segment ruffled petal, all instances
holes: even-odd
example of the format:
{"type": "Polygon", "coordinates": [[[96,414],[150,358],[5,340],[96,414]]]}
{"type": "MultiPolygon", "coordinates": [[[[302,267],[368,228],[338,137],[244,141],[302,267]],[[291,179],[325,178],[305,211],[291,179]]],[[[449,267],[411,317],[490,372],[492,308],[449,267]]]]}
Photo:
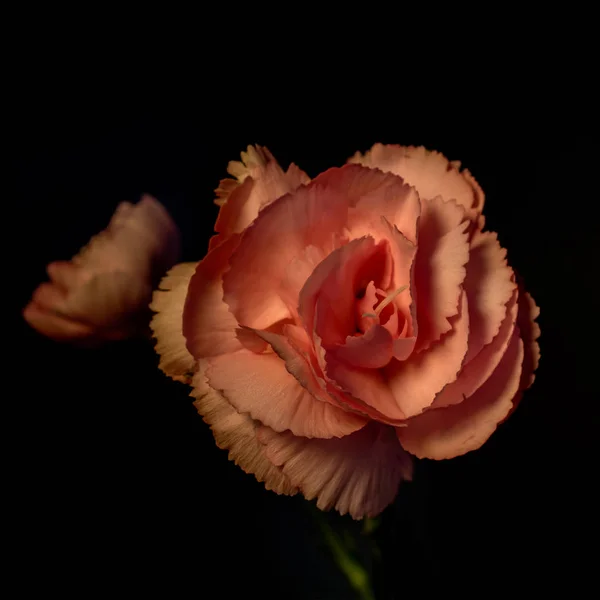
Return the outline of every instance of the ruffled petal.
{"type": "Polygon", "coordinates": [[[150,309],[156,313],[150,324],[153,335],[157,340],[155,350],[160,356],[159,368],[168,376],[181,382],[188,383],[195,368],[195,360],[186,348],[186,341],[183,335],[183,312],[188,289],[189,283],[198,263],[181,263],[172,268],[161,281],[159,289],[154,291],[150,309]]]}
{"type": "Polygon", "coordinates": [[[310,178],[295,165],[291,165],[287,172],[283,171],[268,149],[260,146],[249,146],[246,152],[242,153],[242,162],[231,162],[227,170],[237,178],[237,182],[233,180],[223,180],[217,190],[218,203],[221,207],[214,230],[226,236],[234,233],[240,233],[252,223],[262,209],[281,196],[293,191],[301,185],[309,183],[310,178]]]}
{"type": "Polygon", "coordinates": [[[469,362],[465,362],[457,380],[447,385],[437,396],[430,408],[437,408],[461,403],[466,398],[470,397],[492,375],[505,353],[514,331],[518,307],[517,302],[518,293],[516,289],[507,307],[507,312],[499,331],[492,341],[487,345],[475,356],[469,362]]]}
{"type": "Polygon", "coordinates": [[[439,152],[426,150],[422,147],[404,147],[397,145],[375,144],[368,152],[363,155],[357,152],[348,162],[382,170],[393,173],[401,177],[409,184],[415,187],[421,199],[432,199],[440,195],[446,200],[454,199],[464,207],[470,220],[475,220],[482,211],[484,203],[484,195],[481,188],[468,170],[460,171],[461,164],[457,161],[450,162],[439,152]]]}
{"type": "Polygon", "coordinates": [[[239,241],[239,235],[234,234],[208,253],[206,257],[199,263],[190,281],[183,313],[183,333],[186,339],[188,351],[197,359],[233,352],[243,347],[236,335],[237,322],[223,301],[223,274],[229,266],[229,260],[239,241]]]}
{"type": "Polygon", "coordinates": [[[419,458],[446,459],[461,455],[478,448],[487,440],[511,409],[512,401],[519,387],[523,357],[523,343],[519,336],[518,328],[515,329],[507,350],[493,374],[487,380],[471,397],[456,405],[427,411],[410,420],[407,427],[397,429],[397,434],[404,448],[419,458]]]}
{"type": "Polygon", "coordinates": [[[280,284],[291,262],[302,254],[308,243],[322,250],[326,256],[336,249],[337,234],[343,234],[346,229],[349,208],[355,206],[362,197],[370,195],[376,199],[378,192],[388,190],[389,194],[406,195],[407,188],[400,179],[392,175],[354,165],[349,165],[340,169],[332,169],[320,175],[308,185],[297,189],[294,193],[284,196],[261,211],[260,215],[245,232],[241,244],[232,256],[230,269],[224,277],[224,298],[239,323],[257,329],[266,329],[275,322],[290,317],[292,313],[280,296],[280,284]]]}
{"type": "Polygon", "coordinates": [[[206,372],[209,385],[220,392],[239,412],[247,413],[253,418],[279,432],[289,429],[296,435],[307,437],[340,437],[352,432],[363,426],[365,421],[352,413],[348,413],[330,403],[316,399],[286,368],[286,363],[276,354],[257,354],[245,349],[231,354],[218,356],[208,359],[209,365],[206,372]]]}
{"type": "Polygon", "coordinates": [[[416,260],[415,275],[417,294],[417,315],[419,326],[419,333],[415,349],[418,352],[427,349],[443,335],[451,329],[449,318],[457,314],[459,307],[459,299],[466,272],[465,266],[469,259],[469,243],[467,229],[469,221],[465,219],[465,212],[463,207],[454,201],[445,201],[440,197],[423,201],[423,209],[419,224],[419,242],[416,260]]]}
{"type": "Polygon", "coordinates": [[[540,313],[540,309],[536,304],[532,296],[523,289],[521,284],[520,289],[518,309],[517,323],[524,346],[524,353],[521,377],[518,391],[513,399],[513,406],[506,418],[512,414],[517,407],[522,398],[524,391],[528,389],[533,383],[535,379],[535,372],[538,367],[540,359],[540,349],[538,341],[540,334],[540,328],[536,321],[540,313]]]}
{"type": "MultiPolygon", "coordinates": [[[[467,343],[469,335],[469,314],[466,296],[463,292],[461,298],[461,307],[458,315],[453,318],[453,329],[444,336],[426,352],[411,355],[408,359],[402,362],[393,361],[384,370],[391,391],[400,410],[398,416],[402,414],[407,417],[417,415],[430,406],[439,392],[449,383],[455,381],[461,369],[467,350],[467,343]]],[[[395,413],[388,416],[396,417],[395,413]]]]}
{"type": "Polygon", "coordinates": [[[356,293],[371,280],[377,280],[382,277],[389,259],[388,244],[384,241],[376,245],[372,237],[364,237],[352,241],[329,254],[315,269],[306,282],[300,293],[299,302],[299,312],[306,330],[310,332],[315,331],[320,337],[325,348],[344,344],[348,335],[355,332],[356,320],[355,309],[357,300],[356,293]],[[315,319],[318,310],[319,319],[315,319]]]}
{"type": "Polygon", "coordinates": [[[471,360],[497,335],[506,314],[506,306],[517,287],[513,270],[506,262],[506,250],[501,247],[495,233],[489,232],[479,232],[473,238],[464,286],[469,302],[470,334],[466,362],[471,360]]]}
{"type": "Polygon", "coordinates": [[[390,388],[382,370],[352,366],[337,358],[334,353],[328,351],[325,355],[325,372],[328,378],[342,391],[352,396],[348,401],[352,406],[380,422],[398,425],[407,417],[396,400],[390,388]],[[356,398],[357,404],[351,401],[356,398]]]}
{"type": "Polygon", "coordinates": [[[202,362],[198,372],[194,375],[192,397],[196,398],[194,405],[207,424],[211,427],[217,446],[222,449],[228,450],[229,459],[233,461],[247,473],[253,474],[259,482],[264,482],[266,489],[274,491],[279,494],[294,495],[298,491],[279,467],[275,466],[265,456],[262,445],[257,441],[255,425],[251,417],[247,415],[238,413],[230,403],[217,391],[209,387],[204,374],[205,366],[202,362]]]}
{"type": "Polygon", "coordinates": [[[266,427],[259,428],[258,436],[265,449],[265,454],[274,465],[279,466],[292,483],[297,486],[308,500],[317,499],[317,506],[323,510],[335,509],[342,514],[349,514],[355,519],[376,516],[395,499],[400,481],[412,479],[412,462],[410,456],[401,447],[392,428],[372,422],[358,432],[340,439],[312,440],[295,436],[289,432],[277,433],[266,427]]]}
{"type": "Polygon", "coordinates": [[[388,364],[392,358],[394,349],[392,336],[387,329],[380,325],[376,324],[367,331],[364,335],[352,336],[348,336],[345,343],[334,350],[333,354],[350,365],[364,368],[375,369],[381,368],[388,364]]]}

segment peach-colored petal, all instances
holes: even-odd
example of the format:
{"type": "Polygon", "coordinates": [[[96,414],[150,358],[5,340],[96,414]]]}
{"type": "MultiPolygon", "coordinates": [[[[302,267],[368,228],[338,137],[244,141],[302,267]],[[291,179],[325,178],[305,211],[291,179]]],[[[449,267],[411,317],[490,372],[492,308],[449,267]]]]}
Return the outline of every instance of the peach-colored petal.
{"type": "Polygon", "coordinates": [[[76,320],[90,324],[98,328],[115,328],[121,326],[127,327],[129,322],[142,314],[145,318],[152,292],[151,281],[141,276],[127,272],[96,272],[82,285],[73,290],[65,296],[64,301],[53,306],[55,311],[76,320]]]}
{"type": "Polygon", "coordinates": [[[393,352],[393,339],[389,331],[380,325],[376,324],[367,331],[364,335],[348,336],[344,344],[333,350],[333,354],[350,365],[365,368],[376,369],[381,368],[388,364],[392,358],[393,352]]]}
{"type": "Polygon", "coordinates": [[[188,383],[195,368],[195,360],[186,348],[186,341],[183,335],[183,312],[190,280],[196,269],[197,263],[180,263],[171,269],[161,281],[158,290],[154,291],[150,309],[156,313],[150,324],[154,336],[157,340],[155,350],[160,356],[159,368],[168,376],[181,382],[188,383]]]}
{"type": "Polygon", "coordinates": [[[210,426],[219,448],[228,450],[229,459],[233,461],[247,473],[253,474],[259,482],[264,482],[267,489],[272,490],[279,494],[292,495],[297,493],[297,489],[290,483],[289,479],[280,468],[272,464],[264,455],[263,446],[257,440],[254,421],[247,415],[238,413],[230,403],[217,391],[209,387],[204,374],[205,366],[201,360],[199,371],[194,375],[192,396],[196,398],[194,405],[206,423],[210,426]]]}
{"type": "Polygon", "coordinates": [[[466,296],[463,291],[461,295],[461,307],[459,313],[453,319],[453,329],[445,335],[426,352],[415,354],[403,362],[393,361],[384,370],[389,386],[401,413],[408,417],[419,414],[432,404],[437,394],[448,384],[456,380],[462,366],[467,349],[467,342],[469,335],[469,314],[466,296]]]}
{"type": "Polygon", "coordinates": [[[507,307],[507,312],[499,331],[492,341],[488,344],[475,356],[469,362],[465,362],[457,380],[449,384],[438,394],[430,408],[437,408],[457,404],[463,401],[465,397],[470,397],[493,373],[505,353],[514,331],[518,307],[517,302],[518,293],[516,289],[507,307]]]}
{"type": "MultiPolygon", "coordinates": [[[[331,390],[328,386],[322,370],[319,364],[315,364],[315,357],[309,336],[302,327],[287,324],[282,327],[283,335],[263,330],[246,330],[252,332],[270,345],[270,346],[285,363],[286,370],[295,377],[302,386],[313,396],[320,401],[332,404],[337,407],[345,408],[344,404],[337,402],[337,398],[330,395],[331,390]]],[[[352,432],[367,423],[363,415],[351,414],[344,414],[345,427],[352,428],[352,432]]]]}
{"type": "Polygon", "coordinates": [[[419,225],[419,244],[416,258],[415,275],[417,294],[417,310],[419,330],[415,351],[419,352],[427,349],[443,335],[451,329],[449,318],[457,314],[461,289],[466,273],[465,265],[469,259],[469,243],[466,231],[469,221],[465,219],[465,212],[463,207],[454,201],[444,201],[440,196],[424,202],[419,225]]]}
{"type": "Polygon", "coordinates": [[[86,280],[86,272],[69,261],[56,261],[49,264],[46,269],[50,280],[60,289],[65,293],[75,288],[86,280]]]}
{"type": "Polygon", "coordinates": [[[286,368],[286,363],[276,354],[256,354],[244,348],[232,354],[223,355],[207,359],[209,364],[206,372],[210,387],[219,390],[228,401],[240,412],[247,413],[253,418],[277,431],[291,430],[294,434],[307,437],[340,437],[356,430],[364,425],[364,420],[351,413],[347,413],[332,404],[316,399],[286,368]]]}
{"type": "MultiPolygon", "coordinates": [[[[419,217],[421,213],[421,202],[416,191],[401,179],[396,177],[382,180],[380,186],[372,190],[367,190],[349,210],[348,229],[352,238],[370,235],[377,241],[389,237],[389,225],[396,228],[413,244],[417,243],[419,217]],[[387,227],[381,227],[387,222],[387,227]]],[[[381,179],[381,172],[373,170],[377,178],[381,179]]],[[[356,172],[356,176],[365,177],[360,172],[356,172]]]]}
{"type": "Polygon", "coordinates": [[[371,423],[358,432],[340,439],[312,440],[295,436],[289,432],[277,433],[266,427],[259,428],[258,437],[265,447],[265,454],[273,464],[280,467],[292,483],[298,487],[308,500],[317,499],[317,506],[323,510],[335,509],[342,514],[349,514],[355,519],[376,516],[395,499],[400,481],[412,479],[412,462],[410,456],[401,447],[392,428],[375,423],[371,423]]]}
{"type": "Polygon", "coordinates": [[[511,298],[516,287],[513,270],[506,262],[506,250],[501,247],[495,233],[490,232],[478,233],[473,239],[464,286],[469,302],[470,334],[466,362],[472,360],[497,334],[506,314],[506,306],[511,298]]]}
{"type": "Polygon", "coordinates": [[[398,177],[353,165],[349,165],[339,169],[330,169],[305,186],[271,204],[262,210],[259,216],[245,232],[239,247],[232,256],[230,269],[224,278],[224,298],[240,324],[259,329],[266,329],[275,322],[290,317],[291,313],[279,293],[281,282],[290,263],[300,256],[308,244],[323,249],[326,256],[334,250],[335,235],[344,233],[349,211],[363,196],[374,195],[377,190],[396,189],[398,194],[406,194],[406,187],[398,177]]]}
{"type": "Polygon", "coordinates": [[[218,202],[221,206],[214,230],[227,236],[233,233],[240,233],[254,220],[263,208],[281,196],[293,191],[301,185],[309,182],[310,178],[295,165],[291,165],[287,172],[283,171],[272,155],[266,148],[259,146],[249,146],[246,153],[242,153],[242,162],[231,162],[227,170],[239,180],[233,184],[226,182],[234,180],[223,180],[217,190],[218,202]]]}
{"type": "Polygon", "coordinates": [[[511,341],[502,359],[493,374],[471,397],[456,405],[427,411],[410,420],[407,427],[397,429],[397,434],[404,448],[419,458],[446,459],[461,455],[478,448],[487,440],[508,413],[512,405],[512,400],[519,387],[523,354],[523,343],[519,336],[518,328],[515,328],[511,341]]]}
{"type": "Polygon", "coordinates": [[[374,419],[382,422],[396,425],[403,421],[406,416],[396,400],[383,374],[383,370],[363,368],[349,365],[337,358],[333,353],[328,351],[325,358],[326,364],[325,372],[328,378],[341,390],[351,395],[351,399],[344,399],[355,407],[374,419]],[[352,403],[352,398],[356,399],[359,403],[352,403]]]}
{"type": "Polygon", "coordinates": [[[529,293],[525,292],[521,284],[519,284],[520,291],[518,309],[517,323],[524,346],[524,353],[521,377],[518,391],[513,399],[513,405],[507,417],[514,412],[522,398],[524,391],[528,389],[533,383],[535,379],[535,372],[538,367],[540,359],[540,347],[537,341],[540,335],[540,328],[536,321],[540,313],[540,309],[536,304],[533,298],[529,293]]]}
{"type": "Polygon", "coordinates": [[[190,281],[183,313],[183,333],[186,339],[189,352],[197,359],[236,351],[242,347],[236,335],[237,322],[223,301],[223,274],[228,267],[230,258],[239,242],[239,235],[234,234],[210,252],[198,265],[190,281]]]}
{"type": "Polygon", "coordinates": [[[180,238],[178,230],[165,208],[153,197],[144,195],[138,204],[122,203],[116,210],[106,230],[95,236],[89,242],[72,260],[73,264],[91,272],[124,271],[154,278],[160,278],[168,268],[176,262],[180,252],[180,238]]]}
{"type": "Polygon", "coordinates": [[[56,314],[43,308],[38,304],[32,301],[26,307],[23,312],[23,316],[29,325],[43,335],[57,341],[64,341],[81,340],[93,337],[95,331],[92,326],[68,318],[62,315],[56,314]]]}
{"type": "Polygon", "coordinates": [[[386,268],[385,264],[389,259],[388,244],[384,241],[376,245],[372,237],[363,237],[352,241],[329,254],[315,269],[306,282],[300,293],[299,312],[307,331],[316,331],[322,340],[323,347],[332,347],[345,344],[347,336],[355,332],[356,318],[355,314],[356,294],[361,288],[363,282],[380,279],[386,268]],[[315,319],[317,307],[319,311],[319,320],[315,319]]]}
{"type": "Polygon", "coordinates": [[[396,145],[375,144],[368,152],[363,155],[357,152],[348,162],[382,170],[393,173],[401,177],[409,184],[415,187],[422,200],[441,196],[446,200],[454,199],[466,209],[468,218],[474,221],[482,211],[484,203],[484,194],[480,187],[468,170],[460,172],[460,163],[456,161],[451,162],[438,152],[426,150],[422,147],[404,147],[396,145]]]}

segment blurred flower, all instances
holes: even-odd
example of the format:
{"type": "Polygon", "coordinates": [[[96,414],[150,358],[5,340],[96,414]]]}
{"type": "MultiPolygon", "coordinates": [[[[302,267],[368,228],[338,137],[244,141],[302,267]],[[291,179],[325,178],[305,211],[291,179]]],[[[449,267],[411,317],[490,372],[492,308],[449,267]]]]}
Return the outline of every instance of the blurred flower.
{"type": "Polygon", "coordinates": [[[148,306],[153,288],[168,269],[178,260],[180,252],[180,237],[177,227],[166,210],[156,199],[146,195],[136,205],[124,201],[118,206],[107,228],[96,236],[69,261],[51,262],[46,269],[51,281],[40,284],[22,314],[27,322],[40,333],[55,340],[91,344],[126,338],[147,330],[150,314],[148,306]]]}

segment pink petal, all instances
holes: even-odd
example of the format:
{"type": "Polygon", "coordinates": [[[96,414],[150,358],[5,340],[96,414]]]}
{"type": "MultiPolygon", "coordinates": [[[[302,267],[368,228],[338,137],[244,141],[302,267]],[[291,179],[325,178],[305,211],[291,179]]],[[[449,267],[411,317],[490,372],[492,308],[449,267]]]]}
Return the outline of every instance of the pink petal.
{"type": "Polygon", "coordinates": [[[521,377],[518,391],[513,399],[513,406],[508,414],[506,418],[512,414],[517,407],[522,398],[524,391],[528,389],[533,383],[535,379],[535,372],[538,368],[540,357],[540,348],[537,340],[540,335],[540,327],[535,321],[540,314],[540,310],[531,295],[524,290],[521,284],[520,289],[518,309],[517,323],[524,346],[524,356],[521,377]]]}
{"type": "Polygon", "coordinates": [[[475,356],[469,362],[465,362],[457,380],[447,385],[437,396],[430,408],[437,408],[461,403],[464,399],[473,395],[494,372],[505,353],[514,331],[517,312],[517,301],[518,293],[516,289],[507,307],[507,312],[498,333],[491,342],[487,345],[475,356]]]}
{"type": "MultiPolygon", "coordinates": [[[[418,291],[415,274],[416,265],[415,256],[417,250],[416,246],[401,233],[397,228],[392,226],[386,220],[385,224],[388,228],[388,233],[390,241],[390,251],[394,266],[393,271],[392,290],[408,285],[407,289],[394,298],[393,303],[405,317],[408,326],[405,339],[414,338],[418,335],[417,305],[414,301],[418,291]]],[[[400,342],[395,345],[395,353],[408,356],[414,346],[414,340],[410,342],[400,342]]]]}
{"type": "Polygon", "coordinates": [[[56,341],[66,341],[81,340],[93,337],[95,331],[92,326],[73,320],[45,309],[38,304],[32,301],[26,307],[23,312],[23,316],[29,325],[43,335],[56,341]]]}
{"type": "Polygon", "coordinates": [[[469,334],[469,320],[468,303],[464,292],[461,296],[461,308],[459,314],[453,318],[453,330],[444,335],[440,341],[435,344],[426,352],[411,355],[408,359],[402,362],[394,361],[384,369],[389,386],[401,413],[408,417],[416,415],[420,413],[432,404],[437,394],[448,384],[456,380],[462,366],[467,349],[467,342],[469,334]]]}
{"type": "Polygon", "coordinates": [[[419,242],[415,270],[416,288],[418,292],[417,309],[419,333],[415,351],[424,351],[451,329],[449,319],[458,313],[460,295],[466,272],[465,266],[469,258],[469,243],[466,231],[469,221],[465,219],[465,209],[453,201],[445,201],[440,197],[423,202],[423,208],[419,226],[419,242]]]}
{"type": "Polygon", "coordinates": [[[512,401],[519,387],[523,357],[523,343],[519,337],[518,329],[515,329],[510,343],[505,354],[493,374],[471,397],[456,405],[427,411],[410,420],[407,427],[397,429],[397,434],[404,448],[419,458],[446,459],[461,455],[478,448],[487,440],[511,409],[512,401]]]}
{"type": "Polygon", "coordinates": [[[195,360],[186,348],[186,341],[183,335],[183,312],[190,280],[196,269],[197,263],[181,263],[172,268],[161,281],[159,289],[154,292],[150,308],[156,313],[150,324],[153,335],[157,340],[155,350],[160,356],[159,368],[168,376],[181,382],[188,383],[190,379],[190,375],[195,369],[195,360]]]}
{"type": "Polygon", "coordinates": [[[145,195],[138,204],[122,203],[116,210],[106,230],[93,237],[87,245],[72,259],[74,264],[90,272],[125,271],[153,278],[160,278],[167,269],[176,262],[180,251],[180,239],[178,230],[165,208],[153,197],[145,195]]]}
{"type": "Polygon", "coordinates": [[[71,291],[65,299],[64,303],[56,306],[55,310],[74,319],[91,324],[99,328],[117,328],[137,318],[147,326],[147,312],[152,292],[151,281],[141,275],[124,272],[110,272],[96,273],[83,285],[71,291]]]}
{"type": "Polygon", "coordinates": [[[66,293],[84,282],[86,275],[85,271],[80,268],[69,261],[56,261],[49,264],[46,269],[50,280],[66,293]]]}
{"type": "Polygon", "coordinates": [[[355,316],[356,294],[361,287],[363,281],[378,280],[383,274],[388,256],[388,245],[384,240],[376,246],[372,237],[365,237],[352,241],[329,254],[315,269],[306,282],[300,293],[299,312],[307,331],[316,331],[322,340],[324,347],[331,347],[344,344],[348,335],[355,332],[356,320],[355,316]],[[319,319],[315,320],[317,308],[319,312],[319,319]]]}
{"type": "Polygon", "coordinates": [[[312,440],[295,436],[288,432],[277,433],[264,426],[259,430],[258,437],[265,447],[265,454],[274,465],[279,466],[292,483],[297,486],[308,500],[317,499],[317,507],[323,510],[335,509],[342,514],[349,514],[355,519],[376,516],[395,499],[400,481],[412,479],[412,460],[400,446],[392,428],[375,423],[371,423],[358,432],[340,439],[312,440]]]}
{"type": "MultiPolygon", "coordinates": [[[[351,405],[380,422],[398,425],[404,420],[406,416],[389,387],[382,370],[363,368],[349,365],[337,358],[334,353],[327,351],[326,356],[326,376],[343,391],[349,394],[360,403],[351,405]]],[[[346,401],[352,402],[352,399],[346,401]]]]}
{"type": "Polygon", "coordinates": [[[291,165],[285,174],[270,152],[266,148],[249,146],[247,152],[242,154],[243,163],[235,162],[230,163],[228,170],[239,179],[233,185],[226,182],[231,180],[223,180],[218,188],[217,193],[221,207],[214,230],[227,236],[233,233],[240,233],[250,225],[258,215],[260,210],[278,198],[293,191],[301,185],[309,183],[310,178],[295,165],[291,165]]]}
{"type": "Polygon", "coordinates": [[[210,252],[198,265],[189,285],[183,313],[183,333],[186,339],[189,352],[197,359],[233,352],[243,347],[236,336],[237,321],[223,301],[223,274],[228,267],[231,255],[239,243],[239,235],[234,234],[210,252]]]}
{"type": "MultiPolygon", "coordinates": [[[[349,211],[348,229],[352,238],[361,237],[365,235],[372,235],[377,242],[383,237],[389,237],[389,224],[397,229],[413,244],[417,243],[418,220],[421,213],[421,201],[415,190],[398,177],[397,178],[383,179],[380,186],[371,191],[366,191],[349,211]],[[388,227],[381,228],[384,222],[388,222],[388,227]]],[[[381,178],[381,173],[376,177],[381,178]]]]}
{"type": "Polygon", "coordinates": [[[316,399],[286,368],[286,362],[274,354],[259,354],[243,349],[231,354],[208,358],[209,366],[206,372],[209,385],[220,392],[239,412],[246,413],[277,431],[291,430],[294,434],[309,437],[340,437],[356,430],[364,425],[364,420],[329,403],[316,399]]]}
{"type": "Polygon", "coordinates": [[[438,152],[426,150],[422,147],[404,147],[396,145],[375,144],[364,156],[357,152],[348,162],[358,164],[396,174],[401,177],[410,185],[415,187],[422,201],[440,196],[445,200],[454,199],[466,209],[468,218],[474,221],[482,211],[484,203],[484,195],[482,190],[468,170],[460,172],[460,163],[455,161],[451,162],[438,152]]]}
{"type": "MultiPolygon", "coordinates": [[[[316,356],[309,337],[304,328],[289,324],[282,327],[282,335],[262,330],[251,330],[246,328],[247,331],[251,331],[269,344],[279,357],[285,361],[286,370],[296,378],[302,386],[306,389],[316,398],[321,401],[345,408],[344,404],[340,404],[336,394],[332,397],[329,392],[331,391],[324,376],[316,356]]],[[[365,417],[354,414],[344,414],[344,418],[353,431],[363,426],[366,422],[365,417]]]]}
{"type": "Polygon", "coordinates": [[[349,365],[372,369],[381,368],[388,364],[392,357],[393,351],[393,340],[388,330],[380,325],[375,325],[368,330],[364,335],[348,336],[345,343],[332,351],[335,356],[349,364],[349,365]]]}
{"type": "Polygon", "coordinates": [[[325,257],[335,249],[336,234],[343,234],[348,220],[348,211],[363,197],[368,195],[377,196],[378,191],[397,191],[398,195],[406,194],[406,186],[395,176],[349,164],[341,169],[332,169],[320,175],[307,186],[298,188],[295,192],[280,199],[263,209],[259,216],[245,232],[241,244],[231,258],[231,268],[224,278],[224,298],[240,324],[259,329],[266,329],[274,322],[290,317],[291,313],[279,294],[280,283],[292,261],[301,255],[306,247],[310,245],[323,250],[325,257]]]}
{"type": "Polygon", "coordinates": [[[479,233],[473,238],[464,286],[469,302],[470,333],[469,344],[466,362],[470,361],[497,335],[506,314],[506,306],[511,298],[516,287],[513,270],[506,262],[506,250],[501,247],[495,233],[490,232],[479,233]]]}
{"type": "Polygon", "coordinates": [[[273,465],[264,455],[263,446],[258,441],[253,420],[247,415],[238,413],[230,403],[217,391],[209,387],[204,374],[205,366],[202,362],[201,367],[194,376],[193,383],[194,388],[191,395],[196,398],[194,405],[207,424],[211,427],[216,443],[219,448],[228,450],[229,459],[233,461],[247,473],[254,474],[259,482],[264,482],[267,489],[272,490],[279,494],[294,495],[298,491],[279,467],[273,465]]]}

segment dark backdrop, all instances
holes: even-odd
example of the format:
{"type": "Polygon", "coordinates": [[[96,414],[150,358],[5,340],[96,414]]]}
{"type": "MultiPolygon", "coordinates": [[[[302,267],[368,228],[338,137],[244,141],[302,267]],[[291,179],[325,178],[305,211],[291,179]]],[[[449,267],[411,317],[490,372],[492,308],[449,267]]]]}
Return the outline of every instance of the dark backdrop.
{"type": "Polygon", "coordinates": [[[376,142],[424,145],[464,162],[486,191],[487,228],[498,231],[512,265],[521,273],[541,309],[542,357],[537,380],[516,412],[480,450],[448,462],[419,461],[414,483],[401,488],[395,524],[383,536],[388,578],[400,598],[423,598],[435,590],[488,597],[501,585],[542,594],[566,586],[574,598],[592,571],[597,539],[592,455],[596,436],[598,396],[593,382],[591,315],[598,315],[595,297],[598,257],[595,167],[582,129],[564,119],[550,127],[532,129],[529,113],[496,111],[491,100],[457,113],[440,106],[418,113],[402,110],[396,96],[365,106],[358,88],[349,97],[308,94],[293,104],[276,90],[255,100],[252,87],[235,97],[224,84],[160,106],[151,85],[125,97],[91,88],[14,109],[10,145],[17,185],[13,197],[6,200],[18,214],[5,231],[14,238],[9,262],[18,264],[18,285],[9,284],[16,311],[8,317],[19,329],[18,345],[8,350],[21,368],[7,403],[19,407],[19,419],[6,422],[12,441],[7,461],[14,468],[16,508],[9,518],[19,531],[13,552],[23,569],[22,589],[38,586],[65,596],[86,597],[101,589],[113,595],[135,596],[155,592],[161,597],[349,598],[298,499],[277,497],[229,462],[194,409],[184,387],[169,381],[156,369],[157,359],[150,345],[131,341],[98,350],[79,351],[41,338],[21,321],[17,311],[25,305],[50,260],[67,259],[107,223],[117,203],[152,193],[166,206],[180,227],[184,238],[184,260],[198,260],[204,254],[217,210],[212,194],[227,166],[250,142],[266,145],[284,165],[293,160],[312,176],[376,142]]]}

